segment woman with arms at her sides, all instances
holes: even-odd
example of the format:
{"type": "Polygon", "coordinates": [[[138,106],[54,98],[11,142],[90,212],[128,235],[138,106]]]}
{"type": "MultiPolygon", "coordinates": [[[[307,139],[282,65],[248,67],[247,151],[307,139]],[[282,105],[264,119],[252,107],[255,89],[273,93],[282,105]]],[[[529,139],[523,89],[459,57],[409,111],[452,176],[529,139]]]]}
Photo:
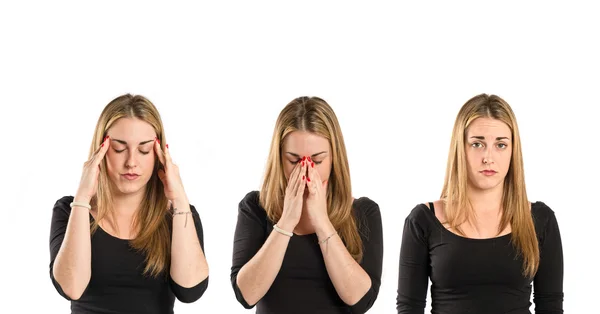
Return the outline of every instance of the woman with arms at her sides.
{"type": "Polygon", "coordinates": [[[89,160],[85,163],[77,194],[59,199],[54,206],[50,234],[50,276],[57,291],[71,303],[72,313],[173,313],[175,297],[186,303],[194,302],[201,297],[208,285],[208,267],[203,251],[203,237],[201,221],[195,208],[189,204],[177,167],[171,159],[160,116],[154,105],[144,97],[127,94],[116,98],[105,107],[97,123],[91,147],[89,160]]]}
{"type": "Polygon", "coordinates": [[[397,304],[398,313],[424,313],[428,282],[431,278],[432,313],[505,313],[522,314],[529,313],[532,282],[534,293],[535,313],[563,313],[563,259],[560,233],[554,212],[542,202],[529,203],[526,192],[520,138],[515,116],[509,105],[498,96],[482,94],[470,99],[461,109],[455,122],[444,185],[440,200],[416,206],[405,220],[400,258],[397,304]]]}
{"type": "Polygon", "coordinates": [[[352,195],[346,150],[338,121],[331,107],[322,99],[315,97],[300,97],[289,103],[279,115],[274,132],[264,180],[261,190],[248,193],[240,203],[234,241],[231,281],[238,300],[247,310],[257,305],[257,313],[365,313],[375,302],[379,291],[383,254],[382,225],[378,204],[365,197],[354,199],[352,195]]]}

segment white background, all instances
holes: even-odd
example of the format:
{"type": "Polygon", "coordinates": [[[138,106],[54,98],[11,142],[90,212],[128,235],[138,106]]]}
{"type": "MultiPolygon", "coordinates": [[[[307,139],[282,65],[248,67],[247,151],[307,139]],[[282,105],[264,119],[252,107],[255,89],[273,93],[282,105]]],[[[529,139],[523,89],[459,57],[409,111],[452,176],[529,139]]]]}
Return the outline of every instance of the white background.
{"type": "Polygon", "coordinates": [[[259,189],[275,120],[281,109],[293,98],[303,95],[321,96],[331,104],[340,120],[348,151],[354,196],[369,196],[380,205],[383,217],[385,246],[382,282],[378,300],[369,313],[395,313],[398,261],[403,220],[417,203],[438,199],[442,184],[452,126],[458,110],[466,100],[481,92],[498,94],[510,103],[518,118],[524,149],[527,187],[531,201],[542,200],[556,212],[563,239],[565,267],[565,313],[590,313],[596,294],[594,284],[600,280],[594,258],[598,226],[598,127],[597,118],[600,62],[598,9],[571,0],[563,4],[510,2],[495,5],[461,1],[425,2],[410,5],[391,2],[348,3],[228,1],[211,4],[130,2],[97,2],[21,1],[17,4],[0,3],[0,116],[3,216],[0,220],[3,283],[2,304],[13,308],[12,312],[68,313],[70,304],[57,294],[48,276],[51,207],[58,198],[75,193],[97,119],[104,106],[115,97],[127,92],[145,95],[159,107],[174,160],[180,166],[189,199],[199,209],[205,230],[206,253],[210,267],[210,286],[202,298],[194,304],[176,303],[175,313],[249,313],[235,299],[229,280],[233,236],[239,202],[248,191],[259,189]]]}

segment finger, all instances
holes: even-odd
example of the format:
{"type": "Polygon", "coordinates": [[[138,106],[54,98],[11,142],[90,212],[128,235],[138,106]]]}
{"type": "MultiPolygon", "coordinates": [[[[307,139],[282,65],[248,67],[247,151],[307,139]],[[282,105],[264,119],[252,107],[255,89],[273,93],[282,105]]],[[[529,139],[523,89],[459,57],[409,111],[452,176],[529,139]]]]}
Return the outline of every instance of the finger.
{"type": "Polygon", "coordinates": [[[157,138],[155,138],[154,145],[155,152],[160,162],[163,166],[163,167],[166,166],[166,160],[165,155],[161,147],[160,142],[157,138]]]}
{"type": "Polygon", "coordinates": [[[170,165],[171,163],[172,165],[172,161],[169,149],[169,145],[167,143],[165,146],[164,153],[166,161],[166,164],[170,165]]]}
{"type": "Polygon", "coordinates": [[[299,180],[301,180],[302,164],[300,161],[299,163],[297,163],[292,173],[290,176],[288,183],[289,189],[290,194],[294,196],[296,195],[298,187],[299,187],[299,180]]]}
{"type": "Polygon", "coordinates": [[[300,165],[300,172],[299,170],[296,186],[293,193],[297,197],[302,196],[306,185],[306,169],[307,165],[304,161],[299,163],[300,165]]]}
{"type": "Polygon", "coordinates": [[[322,187],[322,184],[320,175],[318,171],[315,167],[314,161],[313,163],[312,161],[309,170],[310,183],[309,190],[312,192],[316,193],[320,191],[322,187]]]}
{"type": "Polygon", "coordinates": [[[110,146],[110,140],[109,136],[106,136],[100,146],[98,150],[93,156],[91,162],[92,166],[98,166],[99,168],[100,163],[103,159],[105,156],[107,151],[110,146]]]}
{"type": "Polygon", "coordinates": [[[163,169],[159,169],[157,172],[157,174],[159,178],[163,183],[163,185],[166,185],[166,175],[164,170],[163,169]]]}

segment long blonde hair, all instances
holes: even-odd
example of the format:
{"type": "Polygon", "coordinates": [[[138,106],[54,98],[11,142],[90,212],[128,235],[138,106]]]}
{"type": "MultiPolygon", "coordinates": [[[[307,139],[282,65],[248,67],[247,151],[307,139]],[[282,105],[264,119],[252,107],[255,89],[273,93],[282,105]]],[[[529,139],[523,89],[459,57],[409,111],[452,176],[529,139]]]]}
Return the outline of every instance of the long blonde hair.
{"type": "Polygon", "coordinates": [[[332,166],[331,174],[328,182],[327,201],[329,218],[349,252],[355,260],[361,261],[363,253],[362,242],[358,230],[357,220],[354,215],[352,207],[353,201],[349,169],[346,150],[340,126],[333,110],[324,100],[317,97],[300,97],[291,101],[281,112],[277,120],[274,131],[264,179],[260,194],[260,204],[266,210],[268,218],[273,222],[277,222],[281,218],[287,182],[283,169],[282,147],[285,137],[293,131],[305,131],[313,133],[328,139],[331,148],[332,166]]]}
{"type": "Polygon", "coordinates": [[[533,277],[537,271],[539,263],[539,250],[536,234],[525,187],[524,170],[520,138],[516,118],[509,104],[499,97],[495,95],[480,94],[467,101],[460,110],[455,121],[450,148],[444,184],[441,197],[445,205],[446,223],[460,234],[465,235],[459,226],[466,221],[470,221],[473,216],[473,210],[470,205],[467,193],[468,176],[465,146],[468,126],[477,118],[492,118],[503,122],[510,128],[512,137],[512,155],[509,169],[504,181],[501,207],[502,215],[498,231],[498,235],[510,224],[512,229],[511,242],[523,258],[523,275],[533,277]]]}
{"type": "MultiPolygon", "coordinates": [[[[170,263],[170,249],[171,245],[170,218],[167,214],[168,200],[165,195],[163,185],[157,174],[160,162],[156,156],[154,169],[145,189],[145,196],[140,204],[133,221],[133,227],[137,234],[134,239],[129,241],[132,248],[145,254],[145,264],[144,273],[156,277],[166,269],[170,263]]],[[[97,122],[92,143],[90,149],[90,157],[96,152],[111,126],[118,120],[122,118],[136,118],[148,123],[153,127],[162,146],[166,141],[162,121],[157,109],[149,100],[142,96],[138,95],[125,94],[114,99],[105,107],[97,122]]],[[[109,216],[115,225],[112,197],[115,188],[108,176],[106,169],[106,158],[102,163],[97,192],[91,201],[91,205],[97,209],[97,217],[91,227],[94,233],[98,227],[99,222],[109,216]]]]}

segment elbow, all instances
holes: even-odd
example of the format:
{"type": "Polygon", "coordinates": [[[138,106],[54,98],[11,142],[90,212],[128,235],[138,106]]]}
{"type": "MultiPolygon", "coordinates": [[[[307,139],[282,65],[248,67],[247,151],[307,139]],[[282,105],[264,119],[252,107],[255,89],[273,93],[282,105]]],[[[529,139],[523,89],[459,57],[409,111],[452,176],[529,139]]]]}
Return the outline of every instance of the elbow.
{"type": "Polygon", "coordinates": [[[242,291],[242,287],[238,284],[238,278],[237,274],[233,274],[231,280],[232,278],[232,284],[237,301],[246,309],[251,309],[260,301],[260,297],[257,297],[256,294],[252,294],[248,295],[250,291],[247,291],[250,289],[245,289],[245,295],[242,291]]]}
{"type": "Polygon", "coordinates": [[[68,283],[63,281],[61,284],[61,281],[57,280],[57,282],[67,299],[72,300],[79,300],[85,291],[87,287],[87,281],[84,285],[84,283],[79,283],[75,281],[68,282],[68,283]]]}
{"type": "Polygon", "coordinates": [[[371,280],[369,283],[369,287],[367,291],[361,294],[353,294],[344,296],[344,297],[340,296],[345,303],[351,307],[353,313],[366,313],[374,304],[377,298],[378,294],[378,287],[380,286],[373,287],[371,280]]]}
{"type": "Polygon", "coordinates": [[[85,289],[80,289],[73,287],[74,288],[67,286],[63,288],[63,291],[68,298],[75,301],[80,299],[85,289]]]}
{"type": "Polygon", "coordinates": [[[246,309],[251,309],[261,300],[256,295],[250,294],[248,297],[249,291],[246,291],[245,295],[244,293],[240,287],[239,289],[239,293],[236,293],[236,297],[240,304],[246,309]]]}
{"type": "Polygon", "coordinates": [[[191,303],[195,302],[201,298],[207,289],[209,280],[208,276],[199,283],[192,287],[187,288],[180,286],[174,282],[174,293],[178,300],[183,303],[191,303]]]}
{"type": "Polygon", "coordinates": [[[73,278],[73,276],[66,276],[56,271],[56,268],[53,268],[52,274],[57,290],[63,294],[68,300],[79,300],[86,290],[90,279],[90,275],[86,276],[84,280],[76,278],[73,278]]]}

